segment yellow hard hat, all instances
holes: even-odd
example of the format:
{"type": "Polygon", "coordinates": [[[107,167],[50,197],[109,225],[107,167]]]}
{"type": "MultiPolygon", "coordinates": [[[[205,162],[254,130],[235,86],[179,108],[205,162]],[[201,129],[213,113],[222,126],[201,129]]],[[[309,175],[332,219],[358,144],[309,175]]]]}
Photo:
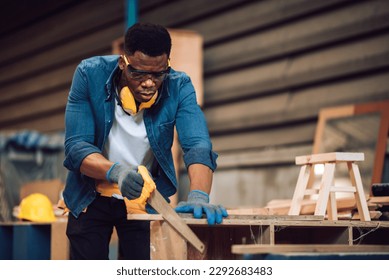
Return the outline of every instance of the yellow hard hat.
{"type": "Polygon", "coordinates": [[[52,222],[56,220],[53,209],[52,203],[46,195],[39,193],[34,193],[29,195],[22,200],[20,204],[20,210],[18,216],[19,219],[23,219],[35,222],[52,222]]]}

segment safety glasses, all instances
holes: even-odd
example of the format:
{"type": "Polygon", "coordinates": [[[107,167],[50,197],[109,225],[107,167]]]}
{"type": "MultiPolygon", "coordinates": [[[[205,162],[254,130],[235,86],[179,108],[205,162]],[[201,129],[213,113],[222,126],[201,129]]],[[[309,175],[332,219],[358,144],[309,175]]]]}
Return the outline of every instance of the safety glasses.
{"type": "Polygon", "coordinates": [[[145,81],[148,79],[152,79],[153,81],[157,81],[159,82],[164,80],[169,73],[171,68],[170,65],[170,60],[168,60],[168,64],[167,69],[162,71],[156,72],[152,72],[141,70],[136,69],[131,66],[127,59],[125,55],[121,55],[124,60],[126,64],[129,75],[130,78],[137,81],[145,81]]]}

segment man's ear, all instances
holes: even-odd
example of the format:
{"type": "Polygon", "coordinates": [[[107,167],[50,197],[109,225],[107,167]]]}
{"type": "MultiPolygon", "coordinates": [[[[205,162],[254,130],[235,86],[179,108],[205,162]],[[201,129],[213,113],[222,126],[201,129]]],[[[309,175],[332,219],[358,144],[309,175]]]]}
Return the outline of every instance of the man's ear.
{"type": "Polygon", "coordinates": [[[119,58],[118,62],[119,66],[120,69],[123,70],[125,69],[126,65],[125,61],[124,60],[122,54],[119,58]]]}

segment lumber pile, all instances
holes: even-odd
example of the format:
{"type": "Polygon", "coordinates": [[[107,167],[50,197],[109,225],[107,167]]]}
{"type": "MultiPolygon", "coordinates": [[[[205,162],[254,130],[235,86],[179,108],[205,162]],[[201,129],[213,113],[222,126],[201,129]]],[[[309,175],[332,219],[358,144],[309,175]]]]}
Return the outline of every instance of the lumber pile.
{"type": "Polygon", "coordinates": [[[369,209],[374,209],[379,212],[382,213],[381,217],[378,219],[383,220],[389,220],[389,196],[371,196],[373,197],[369,197],[367,201],[369,209]]]}
{"type": "MultiPolygon", "coordinates": [[[[343,197],[335,199],[337,203],[338,217],[340,219],[353,219],[357,220],[359,217],[357,210],[356,202],[354,197],[343,197]]],[[[289,198],[284,200],[272,200],[267,203],[264,209],[269,215],[287,215],[292,202],[289,198]]],[[[378,201],[382,202],[382,200],[377,200],[377,197],[372,197],[368,199],[369,211],[372,220],[379,220],[382,214],[378,209],[379,204],[369,202],[371,201],[378,201]]],[[[316,200],[311,199],[307,199],[302,202],[302,206],[300,215],[313,215],[315,211],[316,204],[316,200]]],[[[387,202],[389,206],[389,198],[387,202]]]]}
{"type": "MultiPolygon", "coordinates": [[[[228,209],[229,215],[266,215],[281,216],[288,215],[292,200],[290,199],[277,199],[269,201],[263,208],[240,208],[228,209]]],[[[369,196],[367,200],[370,216],[372,220],[389,220],[389,196],[369,196]]],[[[342,197],[336,199],[337,202],[338,218],[345,220],[359,220],[356,203],[354,197],[342,197]]],[[[303,201],[300,215],[313,215],[315,210],[316,200],[312,199],[308,199],[303,201]]]]}

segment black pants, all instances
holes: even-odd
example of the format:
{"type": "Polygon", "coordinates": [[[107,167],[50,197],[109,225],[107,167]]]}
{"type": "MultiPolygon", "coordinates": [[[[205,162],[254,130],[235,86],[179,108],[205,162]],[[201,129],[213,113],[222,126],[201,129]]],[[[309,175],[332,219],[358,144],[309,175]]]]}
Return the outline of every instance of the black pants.
{"type": "Polygon", "coordinates": [[[119,241],[119,258],[129,260],[145,260],[150,259],[150,221],[144,221],[127,220],[127,214],[124,201],[115,198],[99,196],[88,206],[86,213],[81,213],[77,220],[71,213],[69,216],[66,233],[70,242],[70,259],[77,260],[85,259],[90,260],[103,260],[108,259],[109,253],[109,244],[114,226],[116,229],[119,241]]]}

